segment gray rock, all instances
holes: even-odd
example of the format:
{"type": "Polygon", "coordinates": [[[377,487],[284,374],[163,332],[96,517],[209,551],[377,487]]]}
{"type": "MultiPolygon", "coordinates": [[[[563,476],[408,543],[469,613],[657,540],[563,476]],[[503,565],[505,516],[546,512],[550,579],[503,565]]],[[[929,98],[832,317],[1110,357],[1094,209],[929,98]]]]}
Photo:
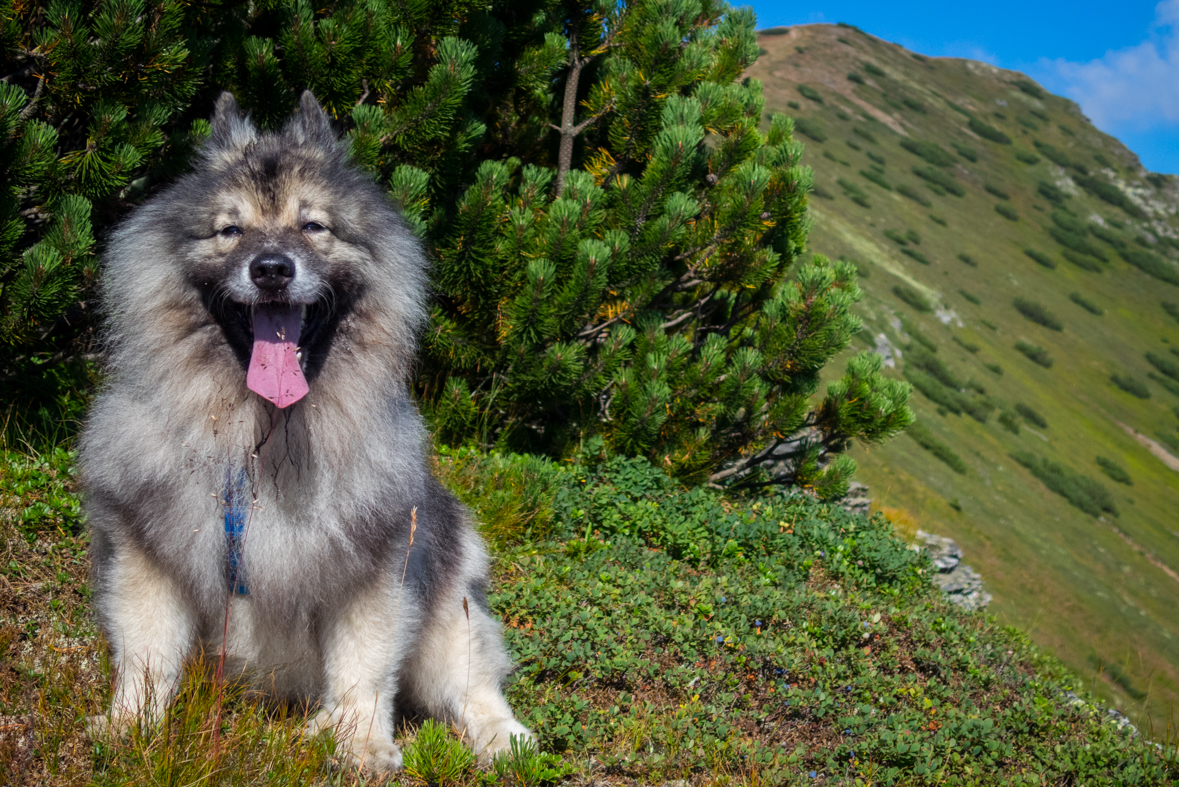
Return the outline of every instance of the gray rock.
{"type": "Polygon", "coordinates": [[[963,555],[961,548],[952,540],[948,538],[918,530],[917,536],[929,556],[935,570],[941,573],[953,571],[958,565],[963,555]]]}
{"type": "Polygon", "coordinates": [[[919,530],[917,535],[929,557],[936,573],[930,580],[942,592],[946,600],[968,611],[973,611],[985,608],[994,597],[983,589],[983,583],[981,575],[968,565],[961,563],[963,554],[961,548],[951,539],[919,530]]]}

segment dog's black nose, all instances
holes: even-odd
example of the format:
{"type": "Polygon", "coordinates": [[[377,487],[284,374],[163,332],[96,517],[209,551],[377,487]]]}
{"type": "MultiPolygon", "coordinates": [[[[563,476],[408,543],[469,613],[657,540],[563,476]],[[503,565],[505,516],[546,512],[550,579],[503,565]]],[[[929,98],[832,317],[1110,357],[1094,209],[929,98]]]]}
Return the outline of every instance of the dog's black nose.
{"type": "Polygon", "coordinates": [[[252,280],[259,289],[271,291],[283,290],[293,280],[295,273],[295,264],[291,259],[284,255],[276,253],[261,254],[250,263],[249,273],[252,280]]]}

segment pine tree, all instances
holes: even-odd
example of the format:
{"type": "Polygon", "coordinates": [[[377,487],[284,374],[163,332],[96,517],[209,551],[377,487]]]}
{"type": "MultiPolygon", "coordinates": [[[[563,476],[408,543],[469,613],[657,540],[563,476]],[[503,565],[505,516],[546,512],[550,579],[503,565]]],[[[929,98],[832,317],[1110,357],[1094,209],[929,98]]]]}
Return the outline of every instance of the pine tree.
{"type": "Polygon", "coordinates": [[[741,75],[758,54],[752,13],[709,0],[413,2],[338,0],[316,8],[303,0],[192,6],[169,0],[53,0],[7,8],[0,34],[8,45],[0,102],[0,159],[11,176],[0,198],[0,333],[8,347],[0,359],[8,375],[24,358],[76,352],[85,342],[97,238],[133,204],[180,170],[208,129],[204,116],[218,91],[229,88],[262,125],[283,122],[303,89],[311,88],[347,132],[353,159],[385,185],[434,256],[437,298],[422,360],[419,393],[443,440],[471,440],[562,456],[596,438],[617,451],[648,456],[682,479],[720,483],[793,483],[840,495],[854,465],[842,455],[852,440],[880,441],[908,425],[908,386],[882,377],[876,356],[857,356],[816,406],[820,371],[860,327],[850,309],[860,296],[852,266],[816,257],[804,262],[810,177],[787,117],[762,118],[761,86],[741,75]]]}

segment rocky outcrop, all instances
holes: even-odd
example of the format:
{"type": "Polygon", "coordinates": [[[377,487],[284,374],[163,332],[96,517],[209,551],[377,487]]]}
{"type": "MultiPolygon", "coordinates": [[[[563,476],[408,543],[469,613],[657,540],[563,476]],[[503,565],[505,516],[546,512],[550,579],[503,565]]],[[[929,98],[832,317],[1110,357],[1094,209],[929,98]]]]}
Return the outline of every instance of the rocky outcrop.
{"type": "Polygon", "coordinates": [[[961,562],[963,555],[962,550],[952,539],[918,530],[917,535],[923,549],[928,555],[935,572],[932,578],[933,584],[940,589],[948,601],[969,611],[985,608],[992,601],[992,596],[984,590],[981,575],[969,566],[961,562]]]}

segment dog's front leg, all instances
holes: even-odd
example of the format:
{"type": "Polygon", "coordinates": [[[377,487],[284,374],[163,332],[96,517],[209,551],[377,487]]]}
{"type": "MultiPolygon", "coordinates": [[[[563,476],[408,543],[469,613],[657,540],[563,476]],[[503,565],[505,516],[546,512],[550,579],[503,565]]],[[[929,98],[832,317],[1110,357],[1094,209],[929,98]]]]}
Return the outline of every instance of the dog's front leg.
{"type": "Polygon", "coordinates": [[[119,734],[138,722],[154,723],[159,720],[176,691],[184,662],[195,637],[195,616],[175,581],[138,549],[124,545],[111,557],[108,580],[99,601],[99,611],[110,647],[115,675],[115,687],[109,715],[91,718],[89,727],[93,733],[108,729],[119,734]]]}
{"type": "Polygon", "coordinates": [[[330,727],[334,728],[336,741],[353,765],[378,773],[401,769],[403,756],[394,741],[393,699],[397,691],[397,673],[405,655],[405,642],[412,641],[411,633],[418,622],[389,600],[390,591],[383,587],[368,589],[356,595],[324,629],[321,641],[325,672],[324,691],[319,712],[309,725],[311,732],[330,727]]]}

